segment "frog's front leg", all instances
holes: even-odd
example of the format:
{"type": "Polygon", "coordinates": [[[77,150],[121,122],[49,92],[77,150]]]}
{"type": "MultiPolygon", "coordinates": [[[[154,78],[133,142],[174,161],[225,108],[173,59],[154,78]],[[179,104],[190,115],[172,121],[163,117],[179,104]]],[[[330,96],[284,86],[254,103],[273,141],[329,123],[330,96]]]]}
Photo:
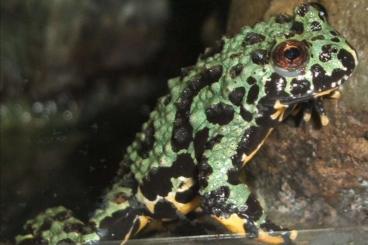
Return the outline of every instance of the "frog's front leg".
{"type": "Polygon", "coordinates": [[[261,226],[266,223],[266,218],[262,208],[255,195],[251,193],[250,189],[246,184],[239,181],[240,170],[243,164],[247,162],[255,153],[259,148],[271,130],[271,128],[265,127],[248,126],[243,132],[239,138],[239,131],[241,127],[233,125],[235,127],[224,127],[220,129],[224,134],[220,132],[211,139],[209,139],[199,165],[199,178],[200,194],[202,198],[201,206],[204,212],[208,214],[221,223],[232,233],[243,234],[267,243],[274,244],[285,244],[296,238],[296,231],[284,232],[280,234],[273,234],[262,229],[261,226]]]}

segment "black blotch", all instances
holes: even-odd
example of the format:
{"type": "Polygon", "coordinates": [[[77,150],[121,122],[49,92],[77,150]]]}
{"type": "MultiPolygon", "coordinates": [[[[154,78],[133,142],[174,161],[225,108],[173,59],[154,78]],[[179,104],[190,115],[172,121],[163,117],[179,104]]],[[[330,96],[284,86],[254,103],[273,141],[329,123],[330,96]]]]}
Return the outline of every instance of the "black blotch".
{"type": "Polygon", "coordinates": [[[223,135],[219,134],[217,135],[212,138],[206,143],[205,148],[207,150],[211,150],[216,144],[220,142],[223,137],[223,135]]]}
{"type": "Polygon", "coordinates": [[[176,219],[177,217],[176,208],[170,203],[164,200],[161,200],[157,202],[154,208],[154,212],[153,216],[157,219],[176,219]]]}
{"type": "Polygon", "coordinates": [[[242,101],[246,91],[244,87],[237,87],[229,93],[229,99],[234,105],[239,106],[241,105],[242,101]]]}
{"type": "Polygon", "coordinates": [[[236,168],[232,168],[228,170],[227,175],[228,180],[226,181],[232,185],[237,185],[241,183],[240,178],[240,174],[238,169],[236,168]]]}
{"type": "Polygon", "coordinates": [[[270,56],[268,51],[264,49],[257,49],[251,53],[251,58],[253,62],[254,63],[260,65],[264,65],[269,63],[269,60],[270,56]]]}
{"type": "Polygon", "coordinates": [[[244,46],[251,45],[258,43],[259,43],[265,40],[265,36],[262,35],[258,33],[252,32],[248,33],[247,33],[244,39],[243,44],[244,46]]]}
{"type": "Polygon", "coordinates": [[[245,213],[247,216],[251,218],[251,220],[256,221],[262,216],[263,212],[263,210],[260,204],[256,198],[254,194],[250,194],[248,198],[246,203],[247,207],[247,209],[245,213]]]}
{"type": "Polygon", "coordinates": [[[41,231],[49,230],[50,229],[52,224],[52,220],[50,219],[46,219],[42,224],[39,229],[41,231]]]}
{"type": "Polygon", "coordinates": [[[232,121],[234,116],[234,110],[232,106],[220,102],[220,103],[213,105],[209,108],[206,109],[206,116],[208,121],[214,124],[225,125],[232,121]]]}
{"type": "Polygon", "coordinates": [[[311,67],[311,69],[313,80],[312,78],[315,91],[323,91],[331,88],[331,83],[340,80],[347,72],[344,71],[340,69],[334,69],[331,75],[332,76],[327,76],[325,71],[323,67],[322,67],[318,64],[316,64],[311,67]]]}
{"type": "Polygon", "coordinates": [[[201,161],[198,165],[198,184],[201,188],[205,188],[208,185],[207,178],[213,171],[211,166],[208,163],[208,159],[204,158],[203,157],[201,161]]]}
{"type": "Polygon", "coordinates": [[[222,65],[218,65],[207,69],[200,73],[198,77],[191,81],[187,87],[182,90],[178,103],[176,103],[177,111],[175,116],[175,120],[172,133],[171,144],[174,151],[177,152],[182,149],[186,149],[193,140],[193,129],[191,125],[189,120],[190,114],[190,110],[193,99],[203,88],[215,82],[217,82],[222,75],[222,65]]]}
{"type": "Polygon", "coordinates": [[[246,99],[247,104],[252,104],[257,100],[259,93],[259,86],[255,84],[250,88],[250,89],[247,95],[247,101],[246,99]]]}
{"type": "Polygon", "coordinates": [[[303,23],[298,21],[294,21],[292,25],[290,30],[293,32],[295,32],[297,34],[302,34],[304,32],[304,28],[303,23]]]}
{"type": "Polygon", "coordinates": [[[275,19],[275,22],[281,24],[286,23],[291,21],[291,16],[283,14],[279,15],[277,15],[275,19]]]}
{"type": "Polygon", "coordinates": [[[217,216],[228,216],[233,213],[237,213],[237,209],[235,205],[227,203],[227,200],[230,194],[230,190],[228,186],[222,186],[217,189],[208,193],[207,193],[203,196],[203,200],[202,205],[204,213],[211,214],[213,214],[217,216]]]}
{"type": "Polygon", "coordinates": [[[185,191],[181,192],[177,192],[175,196],[175,200],[180,203],[188,203],[193,200],[198,193],[198,185],[195,184],[185,191]]]}
{"type": "Polygon", "coordinates": [[[311,47],[312,45],[312,43],[304,39],[302,41],[307,47],[311,47]]]}
{"type": "Polygon", "coordinates": [[[85,225],[81,223],[67,223],[65,224],[64,225],[63,230],[67,233],[74,232],[82,234],[86,234],[85,225]]]}
{"type": "Polygon", "coordinates": [[[241,52],[237,52],[239,53],[232,53],[230,56],[231,60],[232,59],[242,56],[244,54],[241,52]]]}
{"type": "Polygon", "coordinates": [[[256,79],[253,77],[251,76],[247,78],[246,82],[250,85],[252,85],[256,83],[256,79]]]}
{"type": "Polygon", "coordinates": [[[270,77],[271,78],[267,80],[265,86],[265,91],[268,97],[272,98],[275,97],[286,97],[287,95],[285,91],[286,85],[287,83],[285,78],[277,73],[272,73],[270,77]]]}
{"type": "Polygon", "coordinates": [[[151,170],[147,177],[145,177],[141,186],[140,187],[143,195],[149,200],[154,201],[156,198],[156,196],[160,196],[165,197],[172,189],[171,178],[176,178],[181,176],[186,177],[192,177],[197,175],[197,170],[194,161],[191,156],[187,153],[183,153],[178,155],[176,160],[173,163],[171,167],[162,167],[151,170]]]}
{"type": "Polygon", "coordinates": [[[200,55],[200,59],[205,59],[211,57],[212,57],[218,53],[220,53],[221,52],[223,48],[224,42],[223,40],[218,40],[220,41],[216,41],[215,45],[212,47],[206,49],[202,55],[200,55]]]}
{"type": "Polygon", "coordinates": [[[243,154],[250,155],[258,146],[266,136],[268,132],[268,126],[252,126],[245,130],[245,131],[240,141],[236,151],[235,155],[232,156],[232,162],[235,168],[241,168],[243,164],[242,160],[242,156],[243,154]]]}
{"type": "MultiPolygon", "coordinates": [[[[208,185],[207,178],[213,171],[211,166],[208,164],[208,160],[206,157],[202,156],[201,160],[198,164],[198,185],[203,188],[204,188],[208,185]]],[[[205,149],[207,150],[211,150],[216,144],[220,142],[224,135],[218,134],[206,142],[205,149]]]]}
{"type": "Polygon", "coordinates": [[[293,78],[291,82],[291,94],[295,96],[300,96],[305,95],[310,88],[310,83],[307,79],[299,80],[295,78],[293,78]]]}
{"type": "Polygon", "coordinates": [[[317,21],[313,21],[311,24],[311,30],[314,31],[320,31],[322,28],[321,24],[317,21]]]}
{"type": "Polygon", "coordinates": [[[65,210],[60,212],[59,212],[53,216],[54,219],[62,222],[66,220],[71,217],[71,212],[67,210],[65,210]]]}
{"type": "Polygon", "coordinates": [[[321,40],[324,40],[326,38],[322,35],[318,35],[313,37],[312,36],[311,41],[321,40]]]}
{"type": "Polygon", "coordinates": [[[294,32],[289,32],[284,34],[285,38],[289,39],[290,38],[296,35],[295,34],[294,32]]]}
{"type": "Polygon", "coordinates": [[[338,33],[335,31],[330,31],[330,33],[334,36],[338,36],[338,33]]]}
{"type": "Polygon", "coordinates": [[[337,53],[337,49],[334,47],[333,47],[329,44],[325,45],[322,46],[322,51],[319,56],[320,61],[325,62],[330,61],[332,57],[332,53],[337,53]]]}
{"type": "Polygon", "coordinates": [[[309,10],[309,6],[307,4],[303,4],[301,5],[297,8],[296,13],[300,16],[304,17],[305,15],[309,10]]]}
{"type": "Polygon", "coordinates": [[[243,119],[244,120],[249,122],[251,121],[253,117],[252,113],[251,113],[242,106],[240,109],[240,114],[243,119]]]}
{"type": "Polygon", "coordinates": [[[142,140],[138,139],[137,142],[138,142],[137,151],[138,155],[142,157],[144,159],[148,157],[149,153],[152,149],[155,141],[154,135],[155,131],[153,122],[151,121],[143,131],[142,133],[144,134],[144,139],[142,140]]]}
{"type": "Polygon", "coordinates": [[[339,38],[335,37],[330,39],[332,40],[330,41],[336,42],[340,42],[339,38]]]}
{"type": "Polygon", "coordinates": [[[240,75],[243,69],[243,65],[242,64],[238,64],[230,68],[230,77],[233,79],[240,75]]]}
{"type": "Polygon", "coordinates": [[[337,58],[339,59],[343,66],[347,68],[347,73],[350,74],[355,67],[355,61],[353,55],[351,53],[344,49],[341,49],[338,53],[337,58]]]}
{"type": "Polygon", "coordinates": [[[128,208],[126,209],[117,211],[112,214],[112,215],[105,218],[101,221],[99,229],[104,235],[101,239],[102,240],[116,240],[126,236],[130,230],[136,217],[138,213],[138,212],[132,209],[132,208],[128,208]]]}
{"type": "Polygon", "coordinates": [[[207,142],[209,134],[209,129],[207,128],[203,128],[203,129],[197,132],[194,138],[194,148],[196,160],[199,162],[200,161],[204,151],[206,142],[207,142]]]}

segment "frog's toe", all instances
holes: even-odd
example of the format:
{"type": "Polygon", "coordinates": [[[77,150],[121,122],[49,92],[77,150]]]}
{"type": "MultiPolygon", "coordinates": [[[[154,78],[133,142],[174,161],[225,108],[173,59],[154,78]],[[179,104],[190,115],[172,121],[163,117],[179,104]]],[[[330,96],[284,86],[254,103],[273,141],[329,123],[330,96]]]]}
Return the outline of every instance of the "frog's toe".
{"type": "Polygon", "coordinates": [[[67,243],[82,243],[99,240],[99,236],[95,233],[95,229],[93,225],[86,225],[81,221],[73,217],[71,211],[63,207],[56,207],[48,209],[31,220],[27,221],[24,227],[24,233],[16,237],[16,243],[24,245],[27,244],[62,244],[63,242],[67,243]]]}
{"type": "Polygon", "coordinates": [[[282,244],[289,245],[293,244],[293,241],[295,241],[297,237],[298,233],[294,230],[290,231],[276,232],[271,232],[260,230],[259,229],[257,240],[259,240],[261,242],[268,244],[282,244]]]}

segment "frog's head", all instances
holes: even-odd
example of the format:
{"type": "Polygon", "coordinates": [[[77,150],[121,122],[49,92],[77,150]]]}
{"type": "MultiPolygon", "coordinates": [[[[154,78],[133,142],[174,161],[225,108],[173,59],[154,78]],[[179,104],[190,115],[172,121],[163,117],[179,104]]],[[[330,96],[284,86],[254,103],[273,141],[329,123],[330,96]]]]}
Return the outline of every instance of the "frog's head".
{"type": "Polygon", "coordinates": [[[275,17],[268,28],[273,28],[272,35],[268,38],[269,47],[268,45],[270,61],[267,65],[268,74],[264,81],[264,90],[265,98],[271,99],[271,101],[278,101],[285,105],[292,104],[325,95],[339,88],[348,78],[352,73],[358,62],[356,53],[343,37],[336,32],[327,22],[327,14],[322,6],[314,4],[303,4],[295,9],[295,16],[291,17],[283,15],[275,17]]]}

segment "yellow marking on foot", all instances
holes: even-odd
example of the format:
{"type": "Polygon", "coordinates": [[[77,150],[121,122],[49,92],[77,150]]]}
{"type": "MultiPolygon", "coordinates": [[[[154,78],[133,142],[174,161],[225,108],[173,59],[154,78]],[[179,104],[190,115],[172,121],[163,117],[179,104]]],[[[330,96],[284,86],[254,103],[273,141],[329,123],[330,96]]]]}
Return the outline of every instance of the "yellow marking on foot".
{"type": "Polygon", "coordinates": [[[309,122],[311,118],[311,113],[309,112],[304,112],[303,116],[303,120],[306,122],[309,122]]]}
{"type": "Polygon", "coordinates": [[[341,97],[341,91],[340,90],[336,90],[332,92],[328,97],[328,98],[333,99],[340,99],[341,97]]]}
{"type": "Polygon", "coordinates": [[[271,116],[272,119],[275,120],[282,121],[284,118],[285,113],[286,109],[287,108],[279,108],[281,109],[277,109],[271,116]]]}
{"type": "Polygon", "coordinates": [[[276,100],[274,106],[275,109],[287,108],[288,106],[289,105],[283,104],[279,101],[281,100],[276,100]]]}
{"type": "Polygon", "coordinates": [[[269,136],[273,129],[271,128],[268,132],[264,138],[254,151],[249,154],[250,155],[244,154],[243,153],[242,157],[241,161],[243,162],[243,166],[250,160],[251,160],[256,153],[264,143],[268,136],[269,136]]]}
{"type": "Polygon", "coordinates": [[[320,118],[322,126],[327,126],[329,123],[329,118],[325,115],[321,115],[320,118]]]}
{"type": "Polygon", "coordinates": [[[330,94],[338,89],[339,88],[335,88],[331,89],[317,93],[313,95],[315,98],[330,94]]]}
{"type": "Polygon", "coordinates": [[[230,217],[227,218],[215,216],[216,215],[211,215],[211,217],[212,217],[225,226],[230,232],[238,234],[245,235],[246,232],[244,228],[244,219],[239,217],[237,214],[231,214],[230,217]]]}
{"type": "Polygon", "coordinates": [[[148,216],[141,216],[139,217],[140,225],[136,233],[134,234],[136,234],[144,228],[151,220],[152,219],[148,216]]]}

